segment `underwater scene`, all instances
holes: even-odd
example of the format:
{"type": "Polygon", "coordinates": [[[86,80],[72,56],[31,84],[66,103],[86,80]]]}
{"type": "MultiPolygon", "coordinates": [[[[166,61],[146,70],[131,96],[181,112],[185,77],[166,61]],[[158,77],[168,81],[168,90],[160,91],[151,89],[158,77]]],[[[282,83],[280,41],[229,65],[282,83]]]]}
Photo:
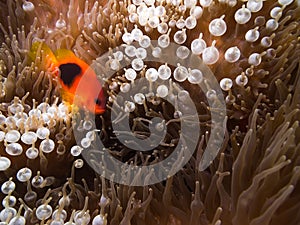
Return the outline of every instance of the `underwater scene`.
{"type": "Polygon", "coordinates": [[[300,225],[300,0],[32,0],[0,0],[0,225],[300,225]]]}

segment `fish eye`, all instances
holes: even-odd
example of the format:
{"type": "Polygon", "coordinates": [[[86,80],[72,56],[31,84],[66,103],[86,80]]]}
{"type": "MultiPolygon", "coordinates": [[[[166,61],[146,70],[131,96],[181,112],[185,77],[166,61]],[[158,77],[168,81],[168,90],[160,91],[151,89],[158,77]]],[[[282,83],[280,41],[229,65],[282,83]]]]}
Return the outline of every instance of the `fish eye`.
{"type": "Polygon", "coordinates": [[[94,100],[95,104],[100,105],[102,104],[100,103],[102,103],[100,99],[97,98],[94,100]]]}

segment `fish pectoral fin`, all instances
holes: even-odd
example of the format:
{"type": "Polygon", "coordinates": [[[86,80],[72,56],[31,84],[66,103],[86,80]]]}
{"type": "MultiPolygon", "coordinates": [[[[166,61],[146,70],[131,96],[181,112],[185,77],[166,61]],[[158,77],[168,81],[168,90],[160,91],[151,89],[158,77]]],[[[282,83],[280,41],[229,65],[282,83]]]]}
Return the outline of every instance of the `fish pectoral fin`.
{"type": "Polygon", "coordinates": [[[70,103],[71,104],[73,104],[74,96],[73,94],[69,93],[69,92],[62,89],[61,90],[61,96],[63,100],[70,103]]]}

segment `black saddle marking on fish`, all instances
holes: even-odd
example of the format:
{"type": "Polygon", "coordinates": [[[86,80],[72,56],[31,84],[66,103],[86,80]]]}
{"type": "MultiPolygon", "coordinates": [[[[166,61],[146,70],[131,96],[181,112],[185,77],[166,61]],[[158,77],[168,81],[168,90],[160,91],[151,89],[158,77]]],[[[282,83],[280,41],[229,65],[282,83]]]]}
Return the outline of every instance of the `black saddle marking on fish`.
{"type": "Polygon", "coordinates": [[[99,107],[102,103],[102,101],[98,98],[97,98],[93,101],[97,104],[95,105],[99,105],[99,107]]]}
{"type": "Polygon", "coordinates": [[[80,75],[82,71],[80,67],[80,66],[76,65],[78,64],[72,63],[66,63],[68,64],[63,64],[59,66],[60,73],[60,77],[64,84],[69,87],[73,84],[75,78],[80,75]]]}

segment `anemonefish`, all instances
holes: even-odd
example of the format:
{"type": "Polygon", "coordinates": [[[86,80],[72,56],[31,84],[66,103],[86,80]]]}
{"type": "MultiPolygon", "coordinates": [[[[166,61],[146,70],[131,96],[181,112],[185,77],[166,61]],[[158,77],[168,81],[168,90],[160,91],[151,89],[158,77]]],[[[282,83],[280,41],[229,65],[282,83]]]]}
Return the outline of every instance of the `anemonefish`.
{"type": "Polygon", "coordinates": [[[72,51],[65,49],[58,49],[53,53],[51,49],[43,42],[34,42],[29,53],[29,56],[34,62],[38,54],[42,57],[45,57],[45,69],[50,69],[50,71],[54,71],[54,73],[58,78],[59,82],[61,86],[61,93],[62,99],[72,105],[75,105],[81,108],[84,108],[95,114],[102,114],[105,110],[106,100],[103,91],[102,86],[95,73],[93,69],[86,63],[77,57],[75,55],[72,51]]]}

